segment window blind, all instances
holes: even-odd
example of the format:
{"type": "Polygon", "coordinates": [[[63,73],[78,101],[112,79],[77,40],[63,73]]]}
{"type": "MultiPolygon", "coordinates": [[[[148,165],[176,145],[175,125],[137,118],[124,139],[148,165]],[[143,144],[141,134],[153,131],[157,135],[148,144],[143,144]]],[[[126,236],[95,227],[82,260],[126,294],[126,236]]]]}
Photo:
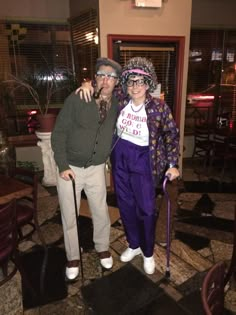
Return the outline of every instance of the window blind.
{"type": "Polygon", "coordinates": [[[79,83],[81,83],[84,79],[88,78],[90,79],[94,77],[95,71],[95,67],[96,61],[98,57],[99,48],[99,44],[97,15],[97,11],[95,9],[91,9],[86,11],[82,12],[77,17],[70,20],[71,32],[72,41],[74,57],[75,69],[79,83]]]}

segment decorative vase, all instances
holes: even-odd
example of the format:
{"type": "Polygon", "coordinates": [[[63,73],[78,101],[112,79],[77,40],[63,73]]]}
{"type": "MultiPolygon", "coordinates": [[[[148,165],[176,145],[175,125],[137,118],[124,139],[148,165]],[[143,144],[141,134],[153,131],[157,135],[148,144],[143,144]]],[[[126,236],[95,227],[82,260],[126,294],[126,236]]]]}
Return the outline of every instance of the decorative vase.
{"type": "Polygon", "coordinates": [[[37,130],[41,132],[52,132],[53,129],[55,124],[56,118],[56,114],[50,113],[49,114],[45,114],[43,115],[39,114],[37,115],[37,119],[39,123],[39,126],[37,130]]]}

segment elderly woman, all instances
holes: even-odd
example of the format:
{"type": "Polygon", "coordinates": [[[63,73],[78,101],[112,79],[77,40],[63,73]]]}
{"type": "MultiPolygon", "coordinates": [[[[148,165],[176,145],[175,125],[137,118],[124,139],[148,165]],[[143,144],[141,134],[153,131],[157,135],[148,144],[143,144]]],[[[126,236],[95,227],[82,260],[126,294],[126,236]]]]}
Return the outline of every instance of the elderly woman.
{"type": "Polygon", "coordinates": [[[120,101],[119,114],[116,126],[116,138],[114,147],[111,154],[112,172],[117,200],[129,247],[122,253],[120,258],[122,262],[127,262],[133,259],[137,254],[142,254],[144,262],[143,264],[144,270],[147,274],[152,274],[155,270],[155,264],[153,256],[155,237],[155,230],[157,215],[155,190],[156,186],[162,179],[164,174],[168,175],[171,181],[179,176],[178,166],[179,146],[179,134],[174,120],[170,110],[166,103],[158,99],[153,98],[149,93],[154,91],[157,84],[157,80],[153,64],[145,58],[136,57],[129,60],[123,70],[121,77],[121,82],[123,90],[127,96],[120,101]]]}

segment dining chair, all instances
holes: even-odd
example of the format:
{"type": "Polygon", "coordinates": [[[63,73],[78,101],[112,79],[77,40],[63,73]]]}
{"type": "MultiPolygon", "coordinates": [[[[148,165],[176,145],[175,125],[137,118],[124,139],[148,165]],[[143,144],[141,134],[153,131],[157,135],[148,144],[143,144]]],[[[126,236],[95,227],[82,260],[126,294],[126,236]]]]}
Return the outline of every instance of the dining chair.
{"type": "Polygon", "coordinates": [[[17,248],[17,236],[16,213],[16,201],[12,200],[11,202],[0,206],[0,267],[2,270],[2,279],[0,279],[0,286],[2,285],[13,277],[17,271],[17,267],[15,263],[15,259],[17,248]],[[9,261],[13,261],[13,266],[11,267],[11,271],[9,271],[9,261]]]}
{"type": "Polygon", "coordinates": [[[40,240],[43,245],[46,246],[45,240],[39,225],[38,218],[38,176],[36,172],[30,169],[23,168],[19,167],[15,167],[12,173],[13,177],[27,184],[32,186],[32,194],[17,200],[16,205],[16,216],[19,238],[20,241],[30,237],[36,229],[40,240]],[[32,227],[28,232],[24,232],[24,227],[28,225],[32,227]]]}
{"type": "Polygon", "coordinates": [[[223,315],[224,313],[224,296],[225,278],[226,266],[225,262],[221,261],[213,265],[213,266],[207,273],[203,281],[201,293],[201,298],[203,307],[205,314],[206,315],[223,315]]]}
{"type": "Polygon", "coordinates": [[[212,140],[212,149],[210,157],[209,170],[213,168],[215,163],[218,161],[220,178],[219,180],[221,184],[223,180],[224,179],[226,170],[228,169],[229,171],[230,176],[233,178],[235,174],[236,154],[236,143],[234,142],[234,138],[232,138],[228,136],[216,133],[215,133],[212,140]]]}
{"type": "Polygon", "coordinates": [[[234,283],[236,283],[236,206],[235,204],[234,213],[234,228],[233,245],[233,249],[231,258],[229,266],[225,276],[224,282],[225,286],[230,280],[233,276],[234,283]]]}
{"type": "Polygon", "coordinates": [[[13,278],[17,271],[19,271],[22,279],[22,283],[30,292],[34,299],[37,295],[33,286],[27,275],[27,272],[24,268],[20,256],[18,249],[18,236],[17,229],[16,206],[16,201],[14,198],[12,201],[4,205],[0,205],[0,269],[2,270],[2,274],[0,277],[0,286],[4,285],[5,283],[13,278]],[[10,265],[10,261],[12,264],[10,265]]]}
{"type": "Polygon", "coordinates": [[[201,293],[202,304],[206,315],[220,315],[224,314],[224,297],[225,293],[224,289],[228,282],[233,278],[234,281],[236,281],[236,205],[234,208],[234,226],[233,245],[233,249],[231,259],[228,267],[224,261],[217,262],[207,273],[203,281],[201,293]]]}
{"type": "Polygon", "coordinates": [[[192,158],[202,158],[204,162],[204,168],[206,168],[207,164],[209,160],[208,160],[212,150],[212,146],[213,144],[210,138],[210,129],[208,125],[204,124],[195,124],[194,129],[194,147],[193,151],[192,158]]]}

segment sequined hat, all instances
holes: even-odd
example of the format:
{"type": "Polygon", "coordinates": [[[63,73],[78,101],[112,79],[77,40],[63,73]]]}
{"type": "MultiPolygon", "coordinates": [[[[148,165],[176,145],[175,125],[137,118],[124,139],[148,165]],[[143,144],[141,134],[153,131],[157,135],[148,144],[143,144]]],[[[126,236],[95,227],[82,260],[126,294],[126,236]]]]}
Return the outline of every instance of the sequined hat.
{"type": "Polygon", "coordinates": [[[140,75],[144,77],[149,87],[149,91],[152,92],[156,89],[157,85],[157,78],[153,64],[151,61],[143,57],[135,57],[130,59],[124,67],[121,76],[121,83],[124,89],[126,89],[126,83],[130,75],[140,75]]]}

